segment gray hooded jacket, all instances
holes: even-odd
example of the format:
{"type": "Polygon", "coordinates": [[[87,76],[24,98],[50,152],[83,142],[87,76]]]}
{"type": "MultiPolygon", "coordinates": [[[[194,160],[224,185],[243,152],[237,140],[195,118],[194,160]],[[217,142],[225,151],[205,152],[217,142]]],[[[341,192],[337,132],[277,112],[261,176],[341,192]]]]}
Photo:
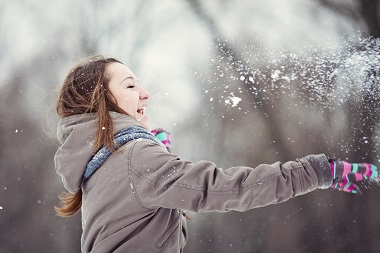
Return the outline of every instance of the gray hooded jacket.
{"type": "MultiPolygon", "coordinates": [[[[66,117],[58,122],[58,138],[61,144],[55,155],[56,172],[61,176],[65,187],[71,194],[82,188],[82,252],[177,252],[181,252],[186,242],[186,220],[180,213],[181,209],[196,212],[209,212],[213,211],[224,212],[232,210],[243,211],[285,201],[292,197],[304,194],[318,188],[327,188],[333,183],[329,163],[326,155],[314,155],[286,163],[262,164],[255,168],[245,167],[235,167],[224,170],[209,161],[192,162],[183,160],[151,140],[141,139],[130,141],[121,148],[121,152],[113,153],[83,186],[81,182],[82,176],[87,164],[94,154],[92,144],[96,135],[97,119],[93,113],[66,117]]],[[[111,113],[115,133],[129,126],[142,126],[129,116],[117,113],[111,113]]]]}

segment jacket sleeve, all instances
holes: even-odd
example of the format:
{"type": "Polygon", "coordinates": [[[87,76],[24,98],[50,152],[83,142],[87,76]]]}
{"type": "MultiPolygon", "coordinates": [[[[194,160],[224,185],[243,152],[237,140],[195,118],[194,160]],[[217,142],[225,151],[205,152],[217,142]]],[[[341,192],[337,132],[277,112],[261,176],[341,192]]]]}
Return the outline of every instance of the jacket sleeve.
{"type": "Polygon", "coordinates": [[[182,160],[177,156],[168,152],[158,145],[148,140],[138,140],[129,153],[129,161],[130,183],[140,204],[146,208],[155,208],[159,207],[172,208],[179,208],[196,212],[206,212],[215,211],[224,212],[232,210],[242,211],[285,201],[293,197],[307,193],[318,188],[325,188],[332,183],[332,176],[328,174],[329,168],[328,158],[324,155],[313,155],[293,161],[284,163],[264,164],[259,165],[255,168],[245,167],[233,167],[225,170],[217,167],[214,163],[207,161],[193,162],[182,160]],[[317,174],[315,170],[325,171],[325,179],[317,178],[324,173],[317,174]],[[310,158],[313,162],[313,168],[310,162],[310,158]]]}

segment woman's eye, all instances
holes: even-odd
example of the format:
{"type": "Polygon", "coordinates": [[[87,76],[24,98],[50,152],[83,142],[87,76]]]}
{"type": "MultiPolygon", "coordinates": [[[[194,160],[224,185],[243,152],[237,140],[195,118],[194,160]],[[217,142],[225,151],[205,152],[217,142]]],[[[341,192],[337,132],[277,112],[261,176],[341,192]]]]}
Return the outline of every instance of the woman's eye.
{"type": "Polygon", "coordinates": [[[136,86],[134,85],[128,85],[127,88],[134,88],[136,86]]]}

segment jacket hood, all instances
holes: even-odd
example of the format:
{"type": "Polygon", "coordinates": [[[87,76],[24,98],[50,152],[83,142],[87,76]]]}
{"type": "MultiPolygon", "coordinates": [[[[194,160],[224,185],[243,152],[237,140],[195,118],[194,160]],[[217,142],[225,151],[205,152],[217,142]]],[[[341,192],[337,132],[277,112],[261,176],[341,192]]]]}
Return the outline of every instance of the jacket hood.
{"type": "MultiPolygon", "coordinates": [[[[75,115],[59,119],[57,129],[57,137],[61,145],[58,149],[54,157],[55,163],[55,167],[57,174],[61,176],[65,188],[71,193],[75,193],[80,189],[82,181],[82,176],[86,168],[87,163],[91,160],[94,154],[93,144],[95,141],[97,130],[97,117],[95,113],[89,113],[87,114],[75,115]]],[[[142,126],[139,122],[127,115],[114,112],[110,112],[111,117],[114,125],[114,134],[129,126],[142,126]]]]}

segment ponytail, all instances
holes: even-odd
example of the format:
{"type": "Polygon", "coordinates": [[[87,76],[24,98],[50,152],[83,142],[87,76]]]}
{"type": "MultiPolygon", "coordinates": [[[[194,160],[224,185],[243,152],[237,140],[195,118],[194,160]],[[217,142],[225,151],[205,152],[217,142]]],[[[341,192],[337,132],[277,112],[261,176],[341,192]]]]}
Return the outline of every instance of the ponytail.
{"type": "Polygon", "coordinates": [[[63,217],[67,217],[71,216],[75,213],[80,210],[82,202],[82,191],[81,189],[74,193],[74,194],[67,192],[60,194],[59,198],[60,200],[60,205],[59,207],[55,206],[54,208],[56,212],[57,215],[63,217]]]}

